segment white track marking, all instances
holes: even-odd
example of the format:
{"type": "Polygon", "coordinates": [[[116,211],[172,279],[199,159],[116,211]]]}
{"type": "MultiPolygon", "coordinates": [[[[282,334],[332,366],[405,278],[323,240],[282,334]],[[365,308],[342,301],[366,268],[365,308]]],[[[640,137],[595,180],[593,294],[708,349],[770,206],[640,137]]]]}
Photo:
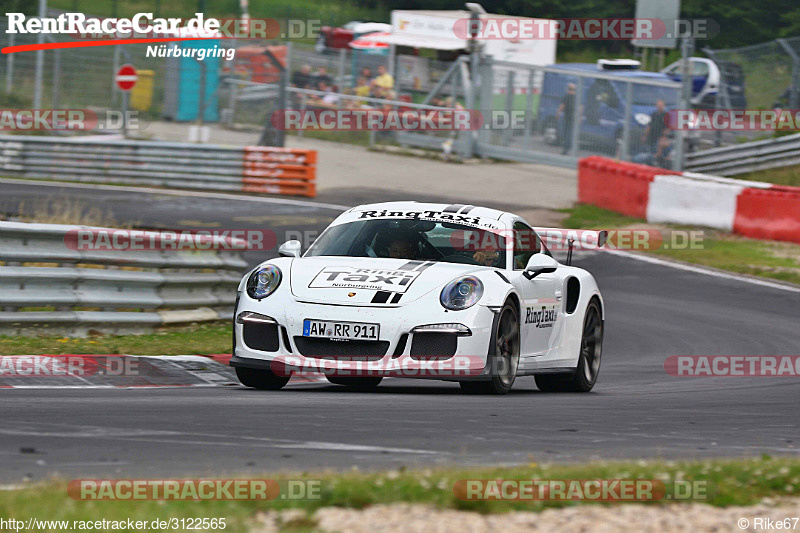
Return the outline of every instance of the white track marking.
{"type": "Polygon", "coordinates": [[[96,190],[123,191],[158,194],[199,197],[243,201],[301,206],[344,211],[353,207],[335,204],[290,199],[240,195],[234,194],[211,192],[154,188],[150,187],[143,187],[87,184],[83,183],[62,182],[43,180],[0,178],[0,183],[13,183],[13,184],[76,188],[96,190]]]}
{"type": "Polygon", "coordinates": [[[681,270],[708,275],[725,279],[729,279],[752,284],[790,292],[800,293],[800,287],[794,287],[790,285],[763,280],[731,273],[722,272],[705,268],[700,266],[689,265],[656,258],[641,254],[637,254],[616,250],[602,249],[601,247],[600,252],[628,258],[681,270]]]}

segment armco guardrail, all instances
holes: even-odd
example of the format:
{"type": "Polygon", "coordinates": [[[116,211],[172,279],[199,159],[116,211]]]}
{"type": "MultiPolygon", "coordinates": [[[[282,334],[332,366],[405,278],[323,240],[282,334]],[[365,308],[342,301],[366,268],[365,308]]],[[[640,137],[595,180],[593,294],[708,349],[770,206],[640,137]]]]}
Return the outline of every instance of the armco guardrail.
{"type": "Polygon", "coordinates": [[[579,161],[578,192],[579,202],[598,206],[655,223],[663,222],[719,228],[752,238],[787,241],[800,243],[800,188],[774,185],[766,183],[712,176],[690,172],[682,173],[594,156],[579,161]]]}
{"type": "Polygon", "coordinates": [[[729,176],[768,169],[796,165],[800,165],[800,133],[784,137],[746,143],[691,153],[686,155],[686,169],[695,172],[712,173],[724,176],[729,176]]]}
{"type": "Polygon", "coordinates": [[[0,135],[0,174],[7,176],[63,181],[73,181],[182,188],[312,196],[316,196],[316,150],[256,146],[241,148],[202,144],[70,138],[66,139],[49,137],[0,135]]]}
{"type": "Polygon", "coordinates": [[[206,236],[181,234],[179,239],[168,239],[169,233],[110,229],[63,225],[0,222],[0,331],[17,332],[31,328],[47,327],[79,333],[92,329],[117,331],[144,330],[163,324],[232,318],[237,285],[248,265],[238,254],[247,245],[242,241],[227,239],[222,245],[206,236]],[[112,237],[104,241],[97,238],[101,233],[112,237]],[[210,242],[218,243],[212,251],[210,242]]]}

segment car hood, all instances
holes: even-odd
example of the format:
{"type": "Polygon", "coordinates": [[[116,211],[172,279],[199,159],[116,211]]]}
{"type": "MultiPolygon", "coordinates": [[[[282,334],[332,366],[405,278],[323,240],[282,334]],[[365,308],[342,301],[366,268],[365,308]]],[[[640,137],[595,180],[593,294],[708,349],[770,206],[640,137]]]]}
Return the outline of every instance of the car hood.
{"type": "Polygon", "coordinates": [[[474,265],[382,258],[320,257],[295,258],[291,266],[290,284],[292,293],[298,301],[359,306],[401,306],[417,299],[434,290],[438,291],[456,277],[488,268],[474,265]]]}

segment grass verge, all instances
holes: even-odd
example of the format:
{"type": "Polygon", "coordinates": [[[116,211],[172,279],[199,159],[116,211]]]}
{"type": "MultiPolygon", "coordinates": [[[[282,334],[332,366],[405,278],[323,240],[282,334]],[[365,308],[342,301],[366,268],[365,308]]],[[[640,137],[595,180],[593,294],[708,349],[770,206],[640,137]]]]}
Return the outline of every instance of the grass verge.
{"type": "Polygon", "coordinates": [[[766,182],[780,185],[784,185],[800,187],[800,164],[794,166],[790,166],[759,171],[733,176],[734,178],[739,179],[766,182]]]}
{"type": "Polygon", "coordinates": [[[117,335],[93,334],[85,338],[72,338],[61,335],[40,335],[0,336],[0,355],[71,354],[115,354],[119,353],[141,355],[171,355],[231,353],[231,324],[227,321],[221,321],[181,326],[169,326],[160,328],[152,333],[137,335],[117,335]]]}
{"type": "MultiPolygon", "coordinates": [[[[322,507],[364,508],[371,505],[402,502],[427,504],[439,507],[487,513],[500,513],[512,511],[536,511],[548,508],[590,504],[582,501],[463,501],[454,495],[453,485],[459,480],[479,479],[556,480],[661,480],[667,489],[665,498],[644,504],[651,505],[678,502],[704,503],[719,507],[756,504],[767,498],[776,499],[792,496],[800,489],[800,459],[762,457],[757,459],[692,462],[646,462],[596,463],[581,465],[541,465],[533,463],[517,467],[457,469],[396,470],[376,473],[314,474],[253,476],[259,479],[275,478],[284,489],[288,480],[313,480],[318,482],[319,499],[277,499],[269,501],[88,501],[71,499],[66,492],[67,481],[58,479],[0,493],[0,515],[24,520],[30,517],[51,520],[145,520],[179,518],[225,518],[230,531],[247,531],[259,511],[297,509],[310,513],[322,507]],[[702,498],[697,492],[689,497],[678,497],[676,481],[683,487],[692,483],[706,493],[702,498]]],[[[313,526],[313,519],[304,524],[313,526]]]]}
{"type": "MultiPolygon", "coordinates": [[[[708,228],[702,228],[701,248],[660,247],[643,253],[733,272],[800,284],[800,245],[791,243],[751,239],[708,228]]],[[[668,240],[671,230],[682,230],[695,231],[699,228],[688,228],[684,226],[648,224],[645,220],[629,217],[607,210],[589,205],[578,205],[574,208],[561,210],[569,215],[563,223],[564,227],[592,229],[647,229],[664,230],[664,241],[668,240]]]]}

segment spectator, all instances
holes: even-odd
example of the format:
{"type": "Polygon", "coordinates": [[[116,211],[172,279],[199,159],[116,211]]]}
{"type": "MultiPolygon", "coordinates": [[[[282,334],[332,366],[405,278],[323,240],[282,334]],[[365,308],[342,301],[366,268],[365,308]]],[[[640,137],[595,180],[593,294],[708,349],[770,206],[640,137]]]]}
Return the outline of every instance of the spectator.
{"type": "Polygon", "coordinates": [[[325,93],[321,99],[322,104],[326,107],[337,108],[340,98],[335,92],[335,88],[324,81],[320,82],[318,90],[322,91],[325,93]]]}
{"type": "Polygon", "coordinates": [[[328,75],[326,67],[320,67],[314,77],[314,87],[318,90],[323,90],[320,86],[324,83],[329,86],[333,84],[333,80],[330,75],[328,75]]]}
{"type": "Polygon", "coordinates": [[[311,88],[313,81],[313,77],[311,73],[311,66],[307,64],[301,67],[300,70],[294,72],[292,76],[291,82],[292,86],[297,88],[306,89],[311,88]]]}
{"type": "Polygon", "coordinates": [[[654,151],[644,151],[635,155],[631,160],[636,163],[665,168],[672,168],[672,162],[673,144],[669,130],[665,130],[657,142],[654,151]]]}
{"type": "Polygon", "coordinates": [[[378,68],[378,75],[372,81],[373,94],[377,97],[381,98],[385,98],[387,93],[393,90],[394,86],[394,78],[387,71],[385,66],[381,65],[378,68]]]}
{"type": "Polygon", "coordinates": [[[368,97],[370,94],[370,86],[367,81],[367,77],[362,76],[357,79],[357,84],[353,91],[356,96],[363,97],[368,97]]]}
{"type": "Polygon", "coordinates": [[[561,102],[557,111],[557,118],[561,118],[561,134],[562,154],[568,154],[572,146],[573,128],[575,109],[575,97],[576,87],[574,83],[568,83],[566,94],[562,97],[561,102]]]}
{"type": "Polygon", "coordinates": [[[365,78],[366,80],[370,80],[372,77],[372,73],[370,68],[368,67],[363,67],[361,71],[361,76],[365,78]]]}
{"type": "Polygon", "coordinates": [[[664,134],[667,127],[665,105],[662,99],[656,100],[656,110],[651,114],[649,123],[642,135],[641,141],[644,145],[645,151],[651,154],[655,154],[658,150],[659,141],[664,134]]]}

